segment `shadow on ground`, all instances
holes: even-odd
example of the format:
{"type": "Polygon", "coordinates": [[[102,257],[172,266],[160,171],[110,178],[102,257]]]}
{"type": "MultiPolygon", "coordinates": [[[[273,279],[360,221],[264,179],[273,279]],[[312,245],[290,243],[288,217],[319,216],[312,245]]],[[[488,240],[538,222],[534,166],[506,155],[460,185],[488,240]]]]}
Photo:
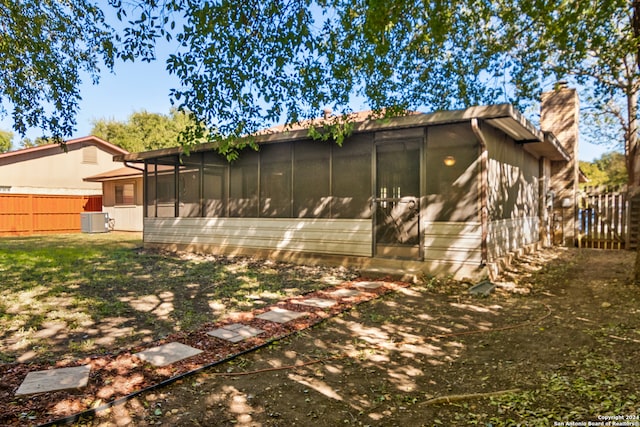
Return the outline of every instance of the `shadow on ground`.
{"type": "Polygon", "coordinates": [[[553,250],[525,258],[500,279],[497,291],[487,298],[471,297],[467,292],[468,284],[433,280],[374,300],[287,339],[151,393],[144,394],[78,425],[255,426],[304,426],[369,425],[392,426],[451,425],[548,425],[557,422],[596,420],[598,415],[617,414],[628,416],[640,414],[640,396],[636,390],[640,369],[635,361],[640,340],[640,304],[637,287],[630,284],[632,253],[589,250],[553,250]]]}

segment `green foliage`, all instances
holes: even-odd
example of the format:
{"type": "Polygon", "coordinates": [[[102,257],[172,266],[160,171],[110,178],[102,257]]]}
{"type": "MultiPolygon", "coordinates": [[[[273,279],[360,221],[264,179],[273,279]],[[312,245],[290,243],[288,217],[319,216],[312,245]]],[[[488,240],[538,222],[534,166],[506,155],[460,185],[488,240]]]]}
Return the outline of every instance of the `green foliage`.
{"type": "Polygon", "coordinates": [[[535,93],[546,81],[570,78],[572,82],[582,86],[584,96],[590,108],[586,113],[587,123],[595,124],[599,128],[592,140],[623,146],[627,161],[630,188],[640,188],[640,148],[637,130],[638,108],[638,97],[640,93],[640,18],[635,2],[620,0],[594,2],[550,0],[542,2],[525,0],[505,3],[502,14],[505,25],[504,41],[511,41],[511,55],[517,60],[510,63],[508,72],[515,82],[516,96],[524,96],[528,93],[535,93]]]}
{"type": "Polygon", "coordinates": [[[363,96],[374,110],[391,107],[410,109],[426,106],[432,109],[448,109],[495,100],[505,95],[504,85],[495,85],[491,79],[483,79],[501,58],[495,35],[497,19],[492,2],[481,0],[444,2],[368,1],[336,1],[328,1],[328,8],[336,9],[335,15],[326,20],[321,38],[326,41],[322,45],[322,54],[326,56],[332,81],[336,83],[331,92],[333,99],[342,100],[347,91],[363,96]]]}
{"type": "MultiPolygon", "coordinates": [[[[295,123],[318,115],[322,107],[329,106],[339,115],[349,113],[349,103],[354,95],[362,97],[373,111],[391,115],[418,108],[447,109],[485,103],[508,102],[524,107],[538,101],[541,90],[557,79],[573,76],[574,82],[593,88],[591,99],[595,108],[611,113],[620,100],[630,99],[634,106],[640,80],[635,62],[638,41],[630,18],[633,14],[628,1],[590,2],[560,0],[500,2],[488,0],[458,0],[449,2],[334,0],[263,1],[259,2],[226,0],[197,2],[174,0],[163,4],[147,3],[136,9],[119,8],[134,14],[125,43],[133,52],[142,47],[138,40],[142,34],[148,42],[156,37],[175,38],[182,46],[167,62],[167,70],[181,79],[181,87],[172,91],[173,99],[179,106],[193,112],[211,131],[208,139],[219,141],[222,152],[233,150],[238,138],[279,122],[295,123]],[[176,25],[172,15],[175,11],[184,16],[185,25],[176,25]]],[[[330,123],[325,129],[310,129],[311,137],[340,141],[347,132],[330,123]]],[[[634,125],[617,109],[624,127],[634,125]]]]}
{"type": "MultiPolygon", "coordinates": [[[[85,72],[96,81],[101,62],[111,69],[115,58],[155,60],[155,43],[159,38],[174,42],[174,53],[167,59],[167,71],[180,79],[180,86],[171,90],[172,101],[180,111],[190,111],[194,118],[177,139],[186,148],[203,141],[217,141],[220,152],[232,159],[253,140],[244,138],[277,122],[298,123],[318,115],[323,107],[331,107],[339,116],[351,112],[349,105],[354,96],[362,98],[375,113],[389,116],[415,109],[446,109],[485,103],[508,102],[524,107],[537,101],[543,88],[547,90],[556,79],[571,77],[573,82],[590,88],[590,103],[598,110],[614,116],[623,129],[626,156],[632,158],[639,154],[635,125],[640,78],[637,56],[640,32],[631,1],[621,0],[595,2],[555,0],[535,1],[455,0],[451,1],[361,0],[219,0],[109,1],[119,22],[107,22],[95,0],[43,1],[27,0],[17,4],[2,0],[0,47],[0,101],[11,104],[17,133],[24,134],[27,127],[40,127],[55,137],[72,134],[79,100],[80,75],[85,72]]],[[[100,133],[109,140],[123,140],[132,151],[165,146],[150,116],[139,126],[146,142],[139,144],[115,123],[101,123],[100,133]]],[[[332,124],[309,132],[312,137],[340,142],[350,131],[348,125],[332,124]]]]}
{"type": "MultiPolygon", "coordinates": [[[[272,0],[257,2],[223,0],[199,2],[176,1],[137,8],[120,7],[119,11],[134,15],[125,44],[132,52],[141,49],[137,39],[143,33],[147,39],[173,34],[182,47],[167,61],[167,69],[181,80],[182,87],[171,92],[180,107],[190,110],[211,129],[210,139],[221,140],[222,150],[235,138],[256,132],[271,124],[282,122],[295,123],[318,115],[323,107],[330,106],[339,115],[350,112],[349,103],[353,95],[363,96],[375,112],[385,111],[385,116],[400,114],[407,109],[426,105],[435,108],[448,108],[493,100],[504,93],[504,83],[486,85],[480,75],[494,64],[502,63],[497,41],[493,36],[495,15],[491,2],[478,0],[469,2],[433,3],[425,14],[423,2],[393,1],[389,2],[323,1],[302,0],[287,2],[272,0]],[[177,26],[167,10],[178,11],[186,18],[183,26],[177,26]]],[[[332,125],[322,135],[333,135],[339,143],[344,131],[332,125]]]]}
{"type": "Polygon", "coordinates": [[[335,142],[338,146],[342,146],[345,139],[347,137],[353,132],[353,124],[349,119],[349,115],[342,115],[340,116],[334,116],[325,121],[319,126],[310,126],[308,129],[308,136],[315,140],[324,141],[330,140],[335,142]]]}
{"type": "Polygon", "coordinates": [[[625,156],[619,152],[610,152],[604,154],[598,159],[591,162],[580,162],[580,168],[585,174],[590,181],[585,185],[592,186],[620,186],[627,183],[628,177],[625,160],[625,156]]]}
{"type": "MultiPolygon", "coordinates": [[[[126,122],[120,122],[113,120],[100,119],[95,121],[91,133],[131,152],[137,152],[179,146],[181,142],[181,136],[190,126],[194,126],[193,116],[189,114],[172,109],[168,115],[142,111],[131,114],[126,122]]],[[[203,141],[205,137],[195,138],[194,143],[203,141]]]]}
{"type": "Polygon", "coordinates": [[[584,185],[591,186],[600,186],[604,185],[608,182],[609,178],[606,171],[599,168],[595,163],[583,161],[580,161],[579,164],[580,170],[585,174],[589,181],[589,182],[584,185]]]}
{"type": "Polygon", "coordinates": [[[508,426],[522,425],[533,426],[549,426],[556,422],[595,420],[598,415],[625,415],[634,414],[640,401],[640,395],[628,389],[628,385],[633,383],[633,379],[626,375],[620,373],[620,365],[614,360],[596,353],[575,355],[575,360],[569,361],[567,366],[557,372],[551,373],[540,373],[540,387],[534,390],[508,394],[491,399],[491,404],[497,408],[498,416],[472,413],[467,415],[477,425],[508,426]]]}
{"type": "Polygon", "coordinates": [[[80,94],[81,75],[85,74],[97,81],[100,62],[104,63],[108,68],[112,67],[115,55],[114,42],[115,35],[105,20],[103,12],[92,0],[70,0],[62,2],[54,0],[26,0],[22,1],[0,0],[0,68],[0,114],[7,114],[6,107],[10,106],[15,131],[23,137],[28,128],[39,127],[46,135],[62,137],[70,136],[74,130],[80,94]]]}
{"type": "MultiPolygon", "coordinates": [[[[615,79],[623,72],[624,64],[629,58],[634,64],[637,43],[631,25],[630,3],[625,0],[618,0],[603,2],[593,2],[550,0],[542,2],[525,0],[503,3],[500,12],[501,20],[506,24],[502,40],[506,42],[515,60],[508,64],[519,96],[527,96],[525,91],[536,92],[545,79],[550,77],[554,79],[575,76],[578,83],[597,84],[600,96],[626,84],[615,79]]],[[[629,77],[637,80],[637,67],[631,67],[629,77]]]]}
{"type": "Polygon", "coordinates": [[[13,133],[11,132],[0,130],[0,153],[3,153],[11,150],[12,146],[13,133]]]}
{"type": "Polygon", "coordinates": [[[326,92],[327,84],[325,70],[318,58],[319,41],[312,28],[311,0],[284,2],[274,0],[260,1],[243,1],[223,0],[215,2],[190,2],[181,6],[187,21],[175,38],[185,48],[168,59],[166,68],[180,79],[183,86],[170,92],[174,99],[181,107],[193,112],[198,119],[211,128],[211,138],[220,141],[222,152],[228,151],[233,144],[244,144],[233,139],[262,130],[266,125],[278,123],[285,117],[289,123],[313,116],[329,101],[326,92]]]}

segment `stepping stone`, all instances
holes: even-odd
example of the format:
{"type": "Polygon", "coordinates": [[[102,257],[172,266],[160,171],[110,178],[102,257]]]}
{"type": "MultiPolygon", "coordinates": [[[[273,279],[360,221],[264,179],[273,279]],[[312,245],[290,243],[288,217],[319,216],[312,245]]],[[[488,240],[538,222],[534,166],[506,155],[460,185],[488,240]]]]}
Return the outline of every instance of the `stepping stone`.
{"type": "Polygon", "coordinates": [[[354,285],[355,286],[360,288],[374,290],[372,289],[377,289],[383,286],[384,286],[384,282],[380,282],[374,281],[376,282],[367,281],[363,281],[365,282],[359,282],[354,285]]]}
{"type": "Polygon", "coordinates": [[[357,296],[362,294],[362,292],[357,290],[351,289],[341,289],[334,291],[329,294],[335,297],[350,297],[357,296]]]}
{"type": "Polygon", "coordinates": [[[280,308],[273,308],[273,309],[255,317],[262,319],[278,323],[285,323],[303,316],[305,316],[309,313],[305,312],[298,312],[280,308]]]}
{"type": "Polygon", "coordinates": [[[208,335],[226,340],[235,343],[251,337],[256,336],[264,332],[263,330],[256,328],[237,323],[236,324],[228,325],[221,328],[217,329],[207,332],[208,335]]]}
{"type": "Polygon", "coordinates": [[[90,365],[83,365],[83,366],[36,371],[28,373],[23,382],[15,393],[17,395],[23,395],[46,392],[78,388],[85,387],[88,382],[90,370],[90,365]]]}
{"type": "Polygon", "coordinates": [[[313,298],[303,300],[299,301],[294,301],[294,303],[309,306],[320,308],[328,308],[338,303],[334,300],[329,299],[313,298]]]}
{"type": "Polygon", "coordinates": [[[148,362],[157,367],[163,367],[175,362],[194,356],[202,352],[203,351],[177,342],[173,342],[164,345],[148,349],[144,351],[134,354],[136,356],[144,361],[148,362]]]}

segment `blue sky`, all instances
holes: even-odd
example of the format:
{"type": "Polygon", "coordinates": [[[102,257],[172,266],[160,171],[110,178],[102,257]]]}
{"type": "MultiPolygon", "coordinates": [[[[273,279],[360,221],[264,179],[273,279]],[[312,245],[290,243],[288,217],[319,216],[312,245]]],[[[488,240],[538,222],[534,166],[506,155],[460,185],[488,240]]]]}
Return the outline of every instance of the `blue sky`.
{"type": "MultiPolygon", "coordinates": [[[[89,135],[93,126],[93,121],[99,119],[112,119],[124,122],[133,112],[144,110],[151,112],[166,114],[170,111],[169,90],[178,85],[178,80],[165,70],[164,58],[160,57],[157,61],[151,63],[139,62],[117,63],[113,73],[104,72],[98,85],[93,85],[88,77],[81,90],[82,100],[77,118],[77,128],[73,137],[79,137],[89,135]]],[[[606,146],[590,144],[581,139],[579,150],[580,160],[591,161],[612,149],[606,146]]],[[[11,130],[12,123],[9,117],[5,117],[0,120],[0,129],[11,130]]],[[[41,135],[37,130],[32,130],[26,135],[32,139],[41,135]]],[[[14,149],[18,149],[19,137],[14,136],[14,149]]],[[[353,105],[354,110],[362,107],[359,105],[353,105]]]]}

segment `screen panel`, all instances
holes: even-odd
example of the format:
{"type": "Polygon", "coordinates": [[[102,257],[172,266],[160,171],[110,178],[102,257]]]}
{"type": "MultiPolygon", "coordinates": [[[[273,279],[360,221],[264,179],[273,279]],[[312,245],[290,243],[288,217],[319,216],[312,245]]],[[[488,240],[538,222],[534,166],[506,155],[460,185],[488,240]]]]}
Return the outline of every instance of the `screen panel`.
{"type": "Polygon", "coordinates": [[[178,167],[178,177],[179,217],[201,217],[201,202],[200,195],[201,179],[202,155],[198,153],[193,153],[189,156],[185,156],[182,160],[182,164],[178,167]]]}
{"type": "Polygon", "coordinates": [[[350,137],[344,142],[342,147],[335,146],[332,151],[332,191],[331,216],[335,218],[371,218],[372,180],[372,158],[373,136],[369,134],[350,137]]]}
{"type": "Polygon", "coordinates": [[[330,167],[331,143],[322,141],[295,142],[294,147],[293,213],[293,217],[330,218],[330,167]]]}
{"type": "Polygon", "coordinates": [[[155,176],[156,167],[155,163],[146,162],[145,166],[146,172],[146,176],[144,181],[145,185],[145,216],[151,218],[156,217],[156,174],[155,176]]]}
{"type": "Polygon", "coordinates": [[[427,205],[424,210],[426,221],[441,221],[464,222],[477,219],[478,209],[479,149],[477,140],[469,124],[446,125],[429,127],[427,135],[426,163],[426,195],[427,205]]]}
{"type": "Polygon", "coordinates": [[[229,200],[229,215],[233,217],[258,217],[258,183],[259,153],[254,151],[246,150],[240,154],[239,158],[230,165],[229,200]]]}
{"type": "Polygon", "coordinates": [[[291,203],[292,199],[291,186],[292,167],[291,158],[291,144],[287,143],[278,143],[280,144],[265,145],[261,147],[260,154],[260,217],[291,217],[291,203]]]}

